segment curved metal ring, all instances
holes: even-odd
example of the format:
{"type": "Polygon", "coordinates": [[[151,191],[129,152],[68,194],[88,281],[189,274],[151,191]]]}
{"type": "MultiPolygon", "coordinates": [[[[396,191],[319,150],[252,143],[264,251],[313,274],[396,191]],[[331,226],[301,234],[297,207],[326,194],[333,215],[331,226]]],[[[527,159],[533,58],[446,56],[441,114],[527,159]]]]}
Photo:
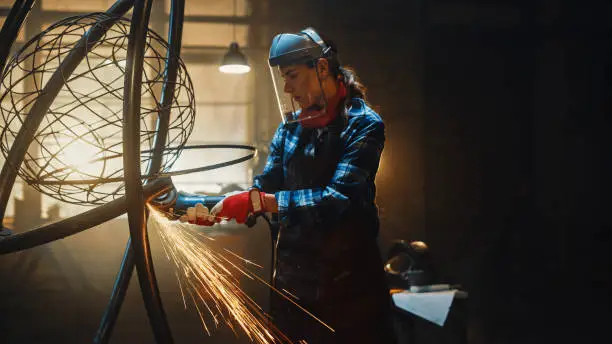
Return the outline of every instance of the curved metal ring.
{"type": "MultiPolygon", "coordinates": [[[[220,163],[208,165],[196,168],[182,170],[170,172],[164,172],[142,175],[140,178],[148,180],[175,176],[212,170],[233,165],[242,162],[246,161],[256,156],[257,150],[254,146],[246,145],[222,144],[210,144],[206,145],[193,145],[181,147],[168,147],[163,150],[193,149],[239,149],[248,150],[254,152],[241,157],[220,163]]],[[[48,180],[50,181],[29,179],[24,181],[29,184],[50,185],[72,185],[95,184],[100,184],[117,182],[121,182],[125,179],[122,177],[115,177],[111,178],[102,178],[86,180],[48,180]]],[[[121,157],[122,157],[121,153],[93,160],[89,163],[121,157]]],[[[46,174],[50,175],[55,172],[59,172],[66,167],[46,174]]],[[[141,151],[144,153],[153,152],[152,148],[151,150],[141,151]]]]}

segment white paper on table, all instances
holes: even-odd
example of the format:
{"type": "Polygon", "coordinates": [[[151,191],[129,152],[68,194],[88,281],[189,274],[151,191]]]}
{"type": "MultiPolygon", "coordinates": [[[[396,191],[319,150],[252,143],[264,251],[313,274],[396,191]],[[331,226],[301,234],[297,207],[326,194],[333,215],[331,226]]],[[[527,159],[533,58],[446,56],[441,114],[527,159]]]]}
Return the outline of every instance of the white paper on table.
{"type": "Polygon", "coordinates": [[[392,293],[392,299],[397,307],[421,317],[438,325],[443,326],[446,320],[452,303],[455,297],[456,290],[451,290],[449,291],[430,292],[418,293],[414,293],[407,291],[392,293]]]}

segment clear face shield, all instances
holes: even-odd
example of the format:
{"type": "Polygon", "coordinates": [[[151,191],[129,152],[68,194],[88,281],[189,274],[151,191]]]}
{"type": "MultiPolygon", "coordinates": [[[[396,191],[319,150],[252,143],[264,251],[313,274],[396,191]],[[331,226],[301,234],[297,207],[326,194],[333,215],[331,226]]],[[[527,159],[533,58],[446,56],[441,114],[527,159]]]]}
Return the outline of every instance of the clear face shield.
{"type": "Polygon", "coordinates": [[[306,65],[291,65],[283,67],[275,66],[270,66],[270,71],[282,122],[285,124],[297,122],[309,119],[313,119],[324,115],[326,107],[326,100],[316,68],[310,68],[306,65]]]}

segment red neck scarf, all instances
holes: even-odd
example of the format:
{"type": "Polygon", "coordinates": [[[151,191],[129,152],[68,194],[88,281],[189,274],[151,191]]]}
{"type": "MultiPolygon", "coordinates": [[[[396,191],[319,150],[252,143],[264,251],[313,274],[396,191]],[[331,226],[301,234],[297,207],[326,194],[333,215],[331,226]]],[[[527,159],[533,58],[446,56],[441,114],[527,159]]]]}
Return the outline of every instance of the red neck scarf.
{"type": "Polygon", "coordinates": [[[326,126],[336,118],[339,112],[338,107],[341,101],[343,101],[347,94],[346,88],[343,82],[340,82],[335,95],[332,98],[328,99],[326,108],[324,110],[325,112],[319,115],[316,115],[315,110],[303,110],[300,116],[305,116],[306,118],[301,121],[302,126],[306,128],[321,128],[326,126]]]}

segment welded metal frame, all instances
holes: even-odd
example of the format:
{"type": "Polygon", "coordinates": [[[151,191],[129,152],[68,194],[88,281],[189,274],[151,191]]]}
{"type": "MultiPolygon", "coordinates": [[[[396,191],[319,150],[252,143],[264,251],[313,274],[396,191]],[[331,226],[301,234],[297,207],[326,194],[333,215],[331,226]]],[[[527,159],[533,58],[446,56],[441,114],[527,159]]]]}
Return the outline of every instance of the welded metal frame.
{"type": "MultiPolygon", "coordinates": [[[[77,216],[0,240],[0,255],[23,250],[64,238],[100,224],[127,212],[130,235],[109,303],[94,339],[95,343],[108,343],[135,266],[137,271],[142,295],[156,343],[174,343],[160,296],[153,264],[146,225],[147,214],[146,201],[168,191],[173,187],[171,179],[160,174],[168,130],[170,113],[178,67],[185,5],[184,0],[172,0],[168,37],[169,45],[167,52],[166,71],[162,88],[161,107],[157,123],[153,157],[147,175],[159,174],[161,178],[148,180],[143,185],[140,167],[140,111],[144,49],[153,0],[118,0],[106,13],[118,19],[133,8],[128,44],[126,71],[124,82],[123,125],[123,149],[125,196],[77,216]]],[[[46,113],[67,79],[87,54],[89,50],[103,35],[107,26],[94,26],[78,43],[53,74],[22,124],[0,173],[0,223],[3,222],[7,204],[19,169],[46,113]]],[[[2,72],[10,50],[23,23],[35,0],[16,0],[14,5],[0,33],[0,41],[6,43],[0,50],[0,65],[2,72]]],[[[235,161],[245,161],[243,157],[235,161]]],[[[230,162],[219,165],[227,166],[230,162]]]]}
{"type": "MultiPolygon", "coordinates": [[[[36,100],[21,127],[10,150],[0,173],[0,220],[4,219],[7,204],[18,172],[18,168],[23,162],[28,148],[34,140],[34,136],[51,104],[63,86],[66,78],[71,75],[92,47],[103,35],[107,27],[99,26],[94,26],[89,33],[80,40],[70,54],[64,60],[48,81],[42,91],[42,95],[36,100]]],[[[119,0],[106,12],[110,15],[114,16],[116,21],[129,10],[133,4],[134,0],[119,0]]],[[[16,37],[18,31],[12,31],[16,37]]],[[[1,65],[5,65],[5,61],[0,61],[1,65]]],[[[28,13],[23,13],[24,19],[28,13]]],[[[9,42],[14,42],[14,36],[9,42]]]]}

